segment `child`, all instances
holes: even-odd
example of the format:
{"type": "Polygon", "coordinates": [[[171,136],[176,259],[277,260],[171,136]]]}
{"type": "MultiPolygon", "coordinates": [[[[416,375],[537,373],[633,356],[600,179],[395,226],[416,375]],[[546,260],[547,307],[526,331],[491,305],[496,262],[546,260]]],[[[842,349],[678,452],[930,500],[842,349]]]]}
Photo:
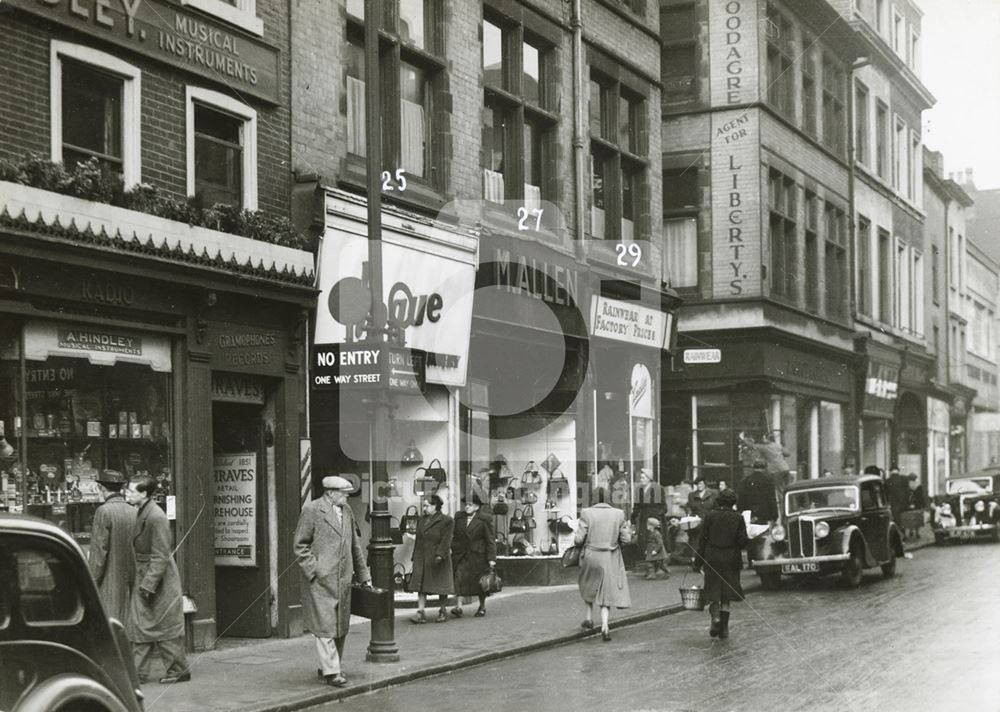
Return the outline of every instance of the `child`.
{"type": "Polygon", "coordinates": [[[667,567],[667,561],[668,557],[660,530],[660,521],[656,518],[647,518],[647,532],[645,556],[645,560],[649,566],[645,579],[650,580],[658,578],[658,572],[662,571],[665,578],[669,578],[669,571],[667,567]]]}

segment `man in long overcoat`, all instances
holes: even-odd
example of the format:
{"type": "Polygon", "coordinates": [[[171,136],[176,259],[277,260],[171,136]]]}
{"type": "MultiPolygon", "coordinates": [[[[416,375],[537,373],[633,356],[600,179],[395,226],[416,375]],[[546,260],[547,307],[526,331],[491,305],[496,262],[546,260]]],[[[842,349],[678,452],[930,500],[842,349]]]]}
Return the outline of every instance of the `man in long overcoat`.
{"type": "Polygon", "coordinates": [[[93,521],[88,563],[108,615],[125,624],[130,606],[130,597],[135,568],[133,541],[136,519],[136,510],[126,502],[122,491],[127,481],[122,473],[114,470],[104,470],[96,480],[105,501],[96,509],[93,521]]]}
{"type": "Polygon", "coordinates": [[[341,661],[350,623],[351,584],[355,576],[365,585],[370,585],[371,577],[365,558],[359,530],[350,507],[346,505],[347,495],[354,487],[347,479],[337,476],[327,476],[322,481],[324,495],[304,504],[294,535],[294,551],[302,572],[302,600],[304,624],[315,637],[321,673],[327,685],[342,687],[348,683],[342,672],[341,661]]]}
{"type": "Polygon", "coordinates": [[[129,615],[126,630],[136,656],[136,666],[141,681],[147,681],[153,655],[158,651],[167,672],[158,682],[165,684],[189,681],[191,676],[186,659],[184,643],[184,619],[181,584],[178,570],[172,556],[171,538],[167,516],[153,498],[157,484],[154,479],[146,477],[133,484],[127,492],[128,502],[138,508],[133,543],[136,565],[129,615]]]}

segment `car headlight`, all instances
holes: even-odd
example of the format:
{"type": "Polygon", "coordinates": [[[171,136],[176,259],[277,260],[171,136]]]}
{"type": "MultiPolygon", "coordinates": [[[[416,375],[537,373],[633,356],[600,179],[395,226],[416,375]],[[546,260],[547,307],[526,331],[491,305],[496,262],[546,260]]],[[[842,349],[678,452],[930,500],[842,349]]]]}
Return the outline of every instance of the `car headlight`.
{"type": "Polygon", "coordinates": [[[985,512],[985,502],[981,500],[977,500],[974,505],[975,512],[985,512]]]}
{"type": "Polygon", "coordinates": [[[771,529],[771,535],[774,541],[780,542],[784,541],[786,534],[785,529],[779,524],[774,524],[771,529]]]}
{"type": "Polygon", "coordinates": [[[830,532],[830,525],[824,521],[820,521],[815,524],[814,531],[816,538],[823,538],[827,536],[830,532]]]}

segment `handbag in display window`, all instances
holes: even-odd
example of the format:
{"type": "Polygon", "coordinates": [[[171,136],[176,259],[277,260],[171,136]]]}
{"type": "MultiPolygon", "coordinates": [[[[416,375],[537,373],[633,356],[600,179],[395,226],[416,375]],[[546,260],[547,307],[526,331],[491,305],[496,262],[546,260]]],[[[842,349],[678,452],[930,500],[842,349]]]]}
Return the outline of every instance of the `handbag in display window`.
{"type": "Polygon", "coordinates": [[[523,511],[518,507],[514,512],[513,516],[509,523],[508,528],[509,532],[513,534],[516,533],[526,533],[528,528],[526,522],[523,511]]]}
{"type": "Polygon", "coordinates": [[[509,509],[506,499],[506,494],[502,491],[497,491],[491,503],[491,507],[493,515],[505,515],[508,513],[509,509]]]}
{"type": "Polygon", "coordinates": [[[428,463],[425,476],[433,479],[439,484],[445,483],[447,479],[447,475],[445,470],[441,464],[439,459],[435,458],[428,463]]]}
{"type": "Polygon", "coordinates": [[[403,532],[416,535],[417,525],[419,520],[418,509],[415,505],[411,505],[406,510],[404,514],[400,519],[400,525],[401,535],[403,532]]]}
{"type": "Polygon", "coordinates": [[[406,572],[405,567],[401,562],[394,565],[394,570],[393,579],[396,590],[404,591],[408,591],[412,573],[406,572]]]}
{"type": "Polygon", "coordinates": [[[520,478],[514,477],[508,483],[506,490],[506,496],[508,500],[513,501],[517,500],[520,498],[523,487],[520,478]]]}
{"type": "Polygon", "coordinates": [[[532,504],[537,503],[538,499],[538,493],[532,490],[528,490],[523,494],[522,499],[526,504],[532,504]]]}
{"type": "Polygon", "coordinates": [[[558,469],[561,463],[559,459],[554,453],[550,453],[542,463],[542,467],[551,475],[558,469]]]}
{"type": "Polygon", "coordinates": [[[389,520],[390,524],[389,535],[393,544],[401,544],[403,540],[403,534],[400,521],[398,518],[390,516],[389,520]],[[393,526],[393,521],[394,519],[397,525],[393,526]]]}
{"type": "Polygon", "coordinates": [[[536,523],[532,506],[529,502],[523,509],[523,515],[526,528],[530,530],[536,528],[536,523]]]}
{"type": "Polygon", "coordinates": [[[416,470],[413,486],[413,495],[424,496],[435,493],[439,485],[438,481],[428,475],[428,468],[421,467],[416,470]]]}
{"type": "Polygon", "coordinates": [[[554,534],[565,534],[572,533],[574,529],[571,522],[571,518],[567,515],[563,515],[557,519],[551,519],[548,524],[549,530],[554,534]]]}
{"type": "Polygon", "coordinates": [[[526,486],[536,486],[542,484],[542,479],[540,474],[534,461],[532,460],[527,463],[521,476],[521,482],[526,486]]]}
{"type": "Polygon", "coordinates": [[[509,554],[509,546],[507,540],[507,535],[504,533],[498,533],[495,542],[496,556],[505,556],[509,554]]]}
{"type": "Polygon", "coordinates": [[[550,486],[554,483],[559,484],[568,483],[568,479],[563,471],[557,466],[554,470],[550,471],[550,475],[549,480],[550,486]]]}

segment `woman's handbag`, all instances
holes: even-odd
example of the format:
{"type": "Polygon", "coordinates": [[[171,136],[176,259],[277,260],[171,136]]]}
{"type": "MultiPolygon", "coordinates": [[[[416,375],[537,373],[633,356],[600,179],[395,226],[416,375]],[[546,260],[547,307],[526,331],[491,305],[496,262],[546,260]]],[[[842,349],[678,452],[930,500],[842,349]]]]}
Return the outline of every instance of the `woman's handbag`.
{"type": "Polygon", "coordinates": [[[439,459],[436,458],[431,460],[426,469],[426,477],[432,478],[439,484],[445,483],[447,478],[446,472],[442,466],[439,459]]]}
{"type": "Polygon", "coordinates": [[[570,567],[579,566],[580,562],[580,557],[581,551],[579,546],[574,545],[570,547],[562,553],[561,562],[562,567],[570,567]]]}
{"type": "Polygon", "coordinates": [[[492,513],[495,515],[505,515],[508,513],[509,509],[506,499],[506,494],[502,491],[497,491],[491,505],[492,513]]]}
{"type": "Polygon", "coordinates": [[[534,461],[529,461],[526,465],[520,479],[525,486],[534,486],[541,485],[542,479],[540,474],[534,461]]]}
{"type": "Polygon", "coordinates": [[[423,496],[434,493],[439,486],[439,482],[428,474],[428,468],[420,467],[415,470],[415,476],[413,484],[413,494],[419,496],[423,496]]]}
{"type": "Polygon", "coordinates": [[[523,507],[523,514],[525,526],[528,530],[536,528],[536,524],[532,505],[529,503],[523,507]]]}
{"type": "Polygon", "coordinates": [[[522,501],[528,504],[532,504],[537,503],[538,499],[538,493],[532,490],[527,490],[522,496],[522,501]]]}
{"type": "Polygon", "coordinates": [[[406,510],[404,514],[400,519],[400,529],[402,533],[416,534],[417,527],[419,520],[418,509],[415,505],[411,505],[406,510]],[[411,515],[411,509],[413,513],[411,515]]]}
{"type": "Polygon", "coordinates": [[[479,582],[480,587],[483,592],[488,595],[502,591],[503,585],[503,581],[499,575],[492,569],[490,572],[480,577],[479,582]]]}
{"type": "Polygon", "coordinates": [[[520,478],[514,477],[508,481],[508,485],[506,489],[506,496],[508,500],[514,501],[520,498],[521,492],[523,490],[520,478]],[[515,487],[515,481],[517,484],[515,487]]]}
{"type": "Polygon", "coordinates": [[[561,463],[558,457],[554,453],[550,453],[544,461],[543,460],[542,466],[550,475],[555,472],[561,463]]]}
{"type": "Polygon", "coordinates": [[[508,527],[510,533],[526,533],[528,528],[526,522],[523,511],[519,508],[514,510],[513,518],[510,521],[508,527]]]}

